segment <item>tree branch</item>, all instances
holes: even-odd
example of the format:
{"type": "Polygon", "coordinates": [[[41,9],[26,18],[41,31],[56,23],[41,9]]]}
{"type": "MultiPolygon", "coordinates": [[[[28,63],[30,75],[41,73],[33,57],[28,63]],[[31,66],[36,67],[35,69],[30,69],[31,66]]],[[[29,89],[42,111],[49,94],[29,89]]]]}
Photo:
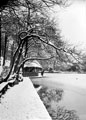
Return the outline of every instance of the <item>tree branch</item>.
{"type": "Polygon", "coordinates": [[[54,56],[52,56],[48,58],[34,58],[36,57],[32,58],[28,58],[22,61],[22,63],[20,64],[16,73],[18,74],[20,70],[20,69],[22,66],[23,64],[24,66],[24,63],[30,60],[48,60],[54,58],[54,56]]]}
{"type": "Polygon", "coordinates": [[[23,38],[24,39],[26,39],[27,37],[27,39],[31,37],[34,38],[34,37],[37,38],[44,43],[56,49],[56,53],[58,49],[58,51],[64,51],[62,52],[68,53],[77,61],[81,64],[81,62],[77,60],[78,59],[74,57],[73,54],[72,54],[66,50],[65,49],[56,47],[55,45],[50,42],[48,42],[42,39],[39,35],[33,34],[32,35],[28,35],[23,38]]]}

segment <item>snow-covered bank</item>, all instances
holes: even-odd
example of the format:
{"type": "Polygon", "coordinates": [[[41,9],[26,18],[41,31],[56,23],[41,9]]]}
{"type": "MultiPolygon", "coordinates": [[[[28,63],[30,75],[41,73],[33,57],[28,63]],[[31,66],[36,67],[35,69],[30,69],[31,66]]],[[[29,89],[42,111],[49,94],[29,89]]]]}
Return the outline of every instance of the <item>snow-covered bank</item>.
{"type": "Polygon", "coordinates": [[[36,92],[36,91],[33,86],[29,78],[24,78],[24,81],[19,83],[20,84],[16,85],[10,89],[9,88],[7,92],[3,97],[5,98],[2,98],[0,105],[0,120],[51,120],[51,119],[48,113],[39,97],[36,92]]]}

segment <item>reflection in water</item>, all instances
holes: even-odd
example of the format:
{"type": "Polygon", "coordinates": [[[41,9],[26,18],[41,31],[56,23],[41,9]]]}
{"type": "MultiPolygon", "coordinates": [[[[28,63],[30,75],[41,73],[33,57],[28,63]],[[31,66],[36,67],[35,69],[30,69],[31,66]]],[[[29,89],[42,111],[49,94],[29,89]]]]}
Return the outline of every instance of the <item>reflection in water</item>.
{"type": "Polygon", "coordinates": [[[60,106],[64,106],[68,109],[71,110],[72,109],[77,111],[77,113],[81,119],[82,120],[86,120],[86,96],[83,95],[75,92],[73,91],[64,90],[64,94],[63,98],[59,103],[60,106]]]}
{"type": "Polygon", "coordinates": [[[73,75],[68,76],[68,80],[70,80],[69,84],[67,80],[66,81],[67,76],[65,75],[63,75],[64,80],[63,78],[62,80],[62,76],[61,76],[57,74],[52,75],[50,73],[49,76],[40,78],[36,78],[32,80],[35,83],[39,84],[43,86],[57,88],[62,88],[64,91],[63,99],[59,102],[59,105],[64,106],[68,109],[71,110],[76,110],[78,114],[81,119],[79,120],[86,120],[86,88],[85,90],[86,83],[86,79],[85,81],[86,75],[84,79],[84,74],[83,77],[82,75],[83,79],[79,79],[78,75],[75,75],[75,78],[76,76],[79,80],[77,82],[73,75]],[[59,82],[58,77],[59,76],[60,80],[59,82]],[[71,79],[69,78],[73,78],[71,79]],[[81,83],[81,87],[80,85],[81,83]],[[74,78],[74,81],[73,79],[74,78]]]}

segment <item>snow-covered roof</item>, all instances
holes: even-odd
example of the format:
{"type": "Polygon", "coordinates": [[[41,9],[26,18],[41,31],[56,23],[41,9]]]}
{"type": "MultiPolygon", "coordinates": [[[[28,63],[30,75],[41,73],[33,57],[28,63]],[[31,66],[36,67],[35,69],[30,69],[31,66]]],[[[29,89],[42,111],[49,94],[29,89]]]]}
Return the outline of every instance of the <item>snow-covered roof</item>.
{"type": "Polygon", "coordinates": [[[33,62],[26,62],[24,65],[24,67],[30,67],[41,68],[42,70],[42,67],[38,61],[34,60],[33,62]]]}

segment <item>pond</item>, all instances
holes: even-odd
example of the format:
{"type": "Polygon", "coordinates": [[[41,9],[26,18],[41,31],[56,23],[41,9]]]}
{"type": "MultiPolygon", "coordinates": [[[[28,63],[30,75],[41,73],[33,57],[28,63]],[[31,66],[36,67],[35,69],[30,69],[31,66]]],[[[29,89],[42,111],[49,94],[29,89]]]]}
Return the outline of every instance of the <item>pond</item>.
{"type": "Polygon", "coordinates": [[[86,75],[84,74],[61,74],[51,73],[53,74],[49,73],[45,73],[44,77],[36,78],[34,78],[32,79],[33,83],[42,85],[43,86],[51,87],[56,88],[62,88],[64,91],[63,98],[59,103],[60,106],[65,106],[67,109],[72,110],[76,110],[78,115],[79,115],[80,119],[81,120],[86,120],[86,75]]]}

